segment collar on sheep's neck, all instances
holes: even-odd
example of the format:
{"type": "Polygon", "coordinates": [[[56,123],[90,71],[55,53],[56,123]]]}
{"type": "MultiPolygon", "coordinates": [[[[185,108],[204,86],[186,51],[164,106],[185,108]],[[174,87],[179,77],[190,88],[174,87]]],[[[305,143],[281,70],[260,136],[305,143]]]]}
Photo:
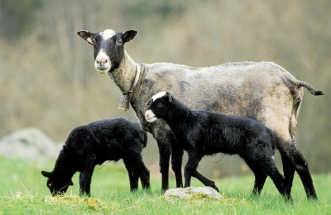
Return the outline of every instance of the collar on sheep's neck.
{"type": "Polygon", "coordinates": [[[125,92],[123,92],[123,94],[124,96],[130,94],[128,93],[132,93],[134,88],[137,84],[141,73],[139,64],[137,62],[136,64],[136,73],[134,81],[129,91],[125,92]]]}
{"type": "Polygon", "coordinates": [[[119,109],[125,110],[125,111],[129,109],[130,95],[133,91],[134,88],[137,84],[141,73],[140,66],[137,62],[136,67],[136,73],[134,81],[129,91],[125,92],[123,92],[123,96],[121,96],[119,105],[119,109]]]}

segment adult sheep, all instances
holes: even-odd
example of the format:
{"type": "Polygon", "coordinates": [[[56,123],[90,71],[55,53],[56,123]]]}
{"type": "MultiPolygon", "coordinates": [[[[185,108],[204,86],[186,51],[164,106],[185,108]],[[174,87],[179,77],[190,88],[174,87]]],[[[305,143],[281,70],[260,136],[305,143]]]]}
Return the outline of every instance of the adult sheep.
{"type": "Polygon", "coordinates": [[[141,127],[152,134],[156,140],[159,148],[160,160],[160,171],[162,175],[162,190],[168,190],[168,175],[170,154],[172,158],[172,169],[175,174],[177,188],[182,186],[181,166],[182,162],[183,150],[179,148],[174,135],[164,121],[149,123],[144,119],[144,114],[147,109],[145,102],[155,94],[161,91],[170,91],[176,94],[177,98],[186,104],[192,109],[205,110],[218,113],[249,117],[258,120],[274,131],[287,142],[280,150],[286,180],[291,188],[295,169],[303,182],[307,197],[316,199],[317,197],[306,160],[295,145],[294,136],[299,108],[303,98],[303,86],[313,95],[322,95],[323,91],[317,91],[308,83],[297,80],[294,76],[278,65],[270,62],[237,62],[202,68],[198,68],[168,63],[155,63],[151,64],[137,63],[130,57],[124,49],[124,44],[134,38],[137,32],[132,29],[123,33],[108,29],[102,32],[94,33],[83,30],[76,33],[94,47],[94,66],[101,73],[108,73],[111,78],[121,91],[127,97],[139,120],[141,127]],[[291,156],[282,156],[289,153],[291,156]]]}
{"type": "Polygon", "coordinates": [[[207,111],[200,110],[194,111],[188,108],[174,97],[170,92],[160,92],[152,97],[148,104],[148,109],[145,114],[145,117],[148,122],[153,122],[159,119],[164,119],[173,132],[180,145],[188,154],[188,160],[184,170],[185,182],[184,187],[190,187],[191,176],[200,180],[204,185],[209,186],[219,191],[214,182],[201,175],[197,170],[198,164],[205,155],[213,155],[221,152],[230,155],[237,154],[244,159],[255,175],[255,180],[252,195],[260,195],[261,191],[268,175],[272,179],[279,192],[287,199],[291,199],[287,185],[284,177],[278,170],[274,158],[275,149],[282,141],[274,132],[258,121],[247,117],[218,114],[207,111]]]}
{"type": "Polygon", "coordinates": [[[110,160],[117,161],[122,159],[128,172],[130,183],[130,190],[133,191],[138,188],[138,179],[141,179],[142,188],[148,189],[150,185],[150,174],[143,162],[141,153],[143,149],[147,144],[147,136],[146,132],[142,131],[137,123],[123,118],[116,118],[112,119],[106,119],[93,122],[86,125],[79,126],[73,129],[69,135],[56,161],[55,166],[52,172],[41,171],[42,175],[49,179],[46,184],[53,196],[58,194],[62,194],[66,192],[69,186],[73,185],[71,178],[76,172],[80,172],[79,180],[80,186],[80,195],[86,194],[90,197],[90,186],[93,173],[95,166],[110,160]]]}

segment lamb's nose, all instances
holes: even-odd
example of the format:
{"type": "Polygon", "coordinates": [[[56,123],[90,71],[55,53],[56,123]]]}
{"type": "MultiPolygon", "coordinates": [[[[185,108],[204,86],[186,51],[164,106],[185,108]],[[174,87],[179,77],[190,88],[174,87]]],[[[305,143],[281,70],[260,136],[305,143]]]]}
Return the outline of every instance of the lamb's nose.
{"type": "Polygon", "coordinates": [[[149,114],[147,113],[145,113],[145,118],[148,118],[149,116],[149,114]]]}

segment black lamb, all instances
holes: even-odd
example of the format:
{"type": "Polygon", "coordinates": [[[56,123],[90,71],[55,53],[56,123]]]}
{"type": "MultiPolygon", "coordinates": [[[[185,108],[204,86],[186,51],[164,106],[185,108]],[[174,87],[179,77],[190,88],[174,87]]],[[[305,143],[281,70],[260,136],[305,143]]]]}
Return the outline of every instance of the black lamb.
{"type": "Polygon", "coordinates": [[[159,118],[164,120],[170,127],[181,146],[188,154],[188,161],[184,169],[185,187],[190,186],[190,180],[192,176],[200,180],[204,185],[212,187],[218,191],[214,182],[206,178],[196,170],[199,163],[203,156],[215,154],[221,152],[227,154],[237,154],[242,157],[253,172],[255,176],[253,195],[260,195],[261,191],[268,175],[272,179],[279,192],[287,199],[291,199],[289,188],[286,184],[284,176],[277,169],[274,159],[275,147],[281,143],[281,139],[273,132],[261,123],[255,120],[249,118],[230,115],[225,115],[217,114],[206,111],[195,111],[191,110],[172,96],[170,92],[160,92],[152,97],[148,103],[149,107],[145,114],[146,121],[153,122],[159,118]]]}
{"type": "Polygon", "coordinates": [[[55,166],[52,172],[41,171],[42,175],[49,179],[47,181],[47,186],[50,190],[53,196],[59,194],[63,194],[67,191],[68,187],[73,184],[71,179],[76,172],[80,172],[79,178],[80,188],[80,195],[86,194],[90,197],[90,186],[93,172],[95,166],[109,160],[117,161],[122,159],[128,172],[130,183],[130,191],[138,190],[138,177],[141,181],[142,187],[146,189],[150,187],[150,174],[143,162],[141,153],[143,149],[147,144],[147,133],[141,130],[139,124],[123,118],[115,118],[101,120],[74,128],[69,135],[56,161],[55,166]]]}

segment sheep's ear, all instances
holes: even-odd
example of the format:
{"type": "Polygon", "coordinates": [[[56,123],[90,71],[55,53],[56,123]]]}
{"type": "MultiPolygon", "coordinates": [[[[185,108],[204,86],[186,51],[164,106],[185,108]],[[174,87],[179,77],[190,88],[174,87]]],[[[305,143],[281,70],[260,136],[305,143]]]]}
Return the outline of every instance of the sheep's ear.
{"type": "Polygon", "coordinates": [[[78,31],[77,33],[80,37],[88,42],[88,44],[93,45],[95,43],[93,38],[94,38],[95,33],[91,33],[91,32],[84,30],[80,30],[82,31],[78,31]]]}
{"type": "Polygon", "coordinates": [[[166,96],[168,97],[168,100],[171,104],[173,101],[173,97],[171,93],[170,92],[166,92],[166,96]]]}
{"type": "Polygon", "coordinates": [[[48,178],[52,178],[53,174],[52,172],[41,171],[41,173],[44,177],[48,178]]]}
{"type": "Polygon", "coordinates": [[[125,43],[130,41],[136,36],[137,32],[138,31],[133,30],[130,30],[126,31],[123,35],[123,42],[125,43]]]}

